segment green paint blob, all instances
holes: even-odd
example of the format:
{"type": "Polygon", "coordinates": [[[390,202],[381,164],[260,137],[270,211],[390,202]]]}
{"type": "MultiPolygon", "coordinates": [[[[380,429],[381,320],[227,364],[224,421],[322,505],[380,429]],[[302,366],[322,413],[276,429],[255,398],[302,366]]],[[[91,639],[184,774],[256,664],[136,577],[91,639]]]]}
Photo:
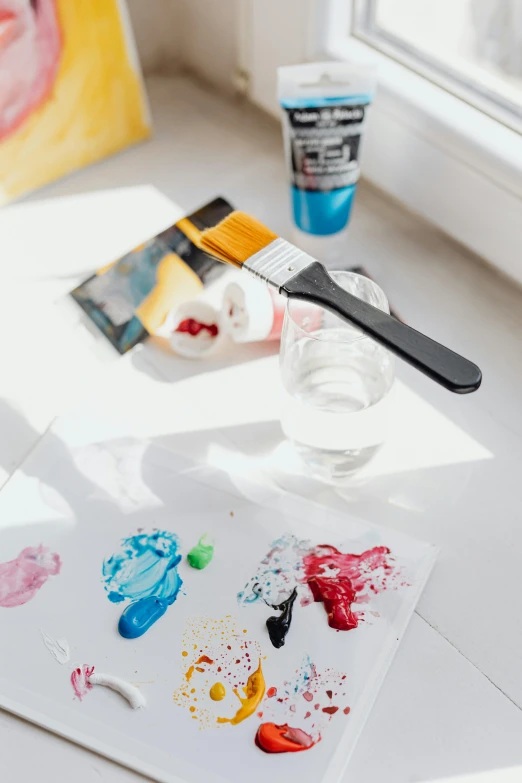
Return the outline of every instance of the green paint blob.
{"type": "Polygon", "coordinates": [[[187,559],[191,567],[201,570],[205,568],[212,560],[214,553],[214,547],[213,543],[205,543],[206,534],[199,539],[198,544],[187,554],[187,559]]]}

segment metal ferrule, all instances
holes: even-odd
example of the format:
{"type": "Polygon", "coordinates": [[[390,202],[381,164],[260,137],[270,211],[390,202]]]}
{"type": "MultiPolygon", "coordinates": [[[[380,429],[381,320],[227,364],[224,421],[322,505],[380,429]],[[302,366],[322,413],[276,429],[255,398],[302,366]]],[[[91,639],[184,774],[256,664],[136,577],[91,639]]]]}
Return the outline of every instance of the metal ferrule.
{"type": "Polygon", "coordinates": [[[311,264],[315,262],[314,258],[300,250],[289,242],[281,238],[278,238],[252,256],[243,264],[243,269],[247,270],[265,282],[279,289],[293,277],[311,264]]]}

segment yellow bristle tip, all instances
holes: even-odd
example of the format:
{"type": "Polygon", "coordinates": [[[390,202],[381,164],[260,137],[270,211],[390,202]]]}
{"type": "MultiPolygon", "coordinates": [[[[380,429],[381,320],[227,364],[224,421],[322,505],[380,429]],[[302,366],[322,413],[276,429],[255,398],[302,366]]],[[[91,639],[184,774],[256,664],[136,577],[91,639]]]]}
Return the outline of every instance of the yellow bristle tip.
{"type": "Polygon", "coordinates": [[[202,232],[200,243],[201,248],[210,255],[236,266],[240,266],[252,256],[279,237],[259,221],[244,212],[234,211],[227,216],[217,225],[202,232]]]}

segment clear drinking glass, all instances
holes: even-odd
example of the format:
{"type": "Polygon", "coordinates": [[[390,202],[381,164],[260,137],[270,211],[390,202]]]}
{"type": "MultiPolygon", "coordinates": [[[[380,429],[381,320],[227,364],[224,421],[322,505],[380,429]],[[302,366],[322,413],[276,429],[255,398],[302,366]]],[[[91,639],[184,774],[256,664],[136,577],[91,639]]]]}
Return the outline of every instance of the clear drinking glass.
{"type": "MultiPolygon", "coordinates": [[[[368,462],[381,446],[386,436],[391,390],[394,380],[394,356],[355,327],[317,306],[300,301],[288,300],[281,341],[280,366],[285,395],[282,416],[283,431],[315,475],[327,481],[336,481],[348,477],[368,462]]],[[[351,272],[329,272],[343,289],[389,313],[388,300],[380,287],[366,277],[351,272]]]]}

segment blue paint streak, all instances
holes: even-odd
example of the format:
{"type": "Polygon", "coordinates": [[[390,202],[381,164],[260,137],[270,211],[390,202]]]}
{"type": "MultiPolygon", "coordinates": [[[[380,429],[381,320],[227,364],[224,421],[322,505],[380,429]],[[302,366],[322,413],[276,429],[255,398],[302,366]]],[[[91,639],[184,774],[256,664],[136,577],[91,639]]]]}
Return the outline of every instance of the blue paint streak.
{"type": "Polygon", "coordinates": [[[119,621],[119,633],[126,638],[136,638],[146,632],[151,625],[159,619],[176,599],[182,584],[177,568],[182,556],[179,551],[179,541],[176,535],[167,531],[158,531],[152,534],[140,534],[123,540],[120,551],[104,561],[102,571],[107,596],[111,602],[117,603],[127,600],[133,601],[124,611],[119,621]]]}
{"type": "Polygon", "coordinates": [[[164,599],[157,598],[153,596],[149,596],[138,600],[127,606],[120,618],[118,626],[118,630],[121,636],[128,639],[133,639],[143,635],[166,611],[170,604],[164,599]]]}

